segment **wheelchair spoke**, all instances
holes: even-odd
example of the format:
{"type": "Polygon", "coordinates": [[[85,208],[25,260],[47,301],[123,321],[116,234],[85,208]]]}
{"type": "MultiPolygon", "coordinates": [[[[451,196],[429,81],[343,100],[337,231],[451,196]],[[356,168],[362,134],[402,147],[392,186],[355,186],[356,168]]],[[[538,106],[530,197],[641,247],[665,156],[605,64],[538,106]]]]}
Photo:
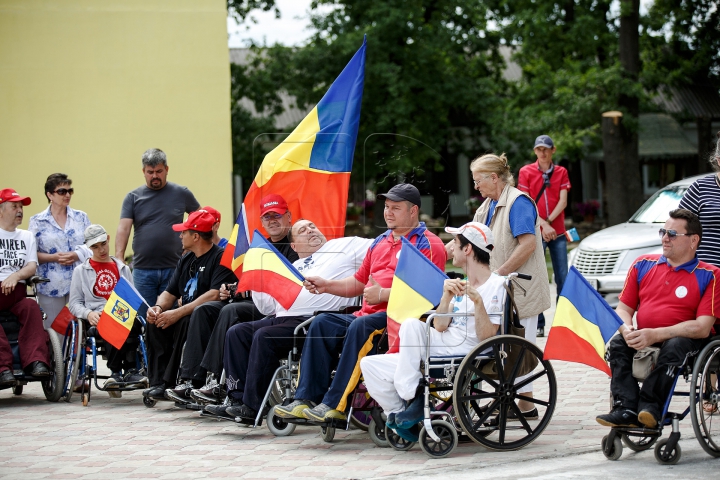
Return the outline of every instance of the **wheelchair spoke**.
{"type": "MultiPolygon", "coordinates": [[[[473,427],[473,430],[476,431],[482,426],[493,413],[497,407],[500,402],[500,399],[495,399],[489,406],[488,404],[487,410],[480,417],[473,427]]],[[[475,402],[471,402],[473,409],[475,413],[479,414],[482,408],[475,402]]]]}
{"type": "Polygon", "coordinates": [[[495,380],[491,378],[487,375],[475,364],[468,365],[468,369],[474,373],[477,378],[473,379],[470,383],[476,383],[480,381],[484,381],[494,388],[499,388],[499,383],[495,380]]]}
{"type": "Polygon", "coordinates": [[[529,377],[524,379],[516,384],[515,383],[515,388],[517,389],[521,389],[521,388],[538,379],[546,374],[547,370],[543,369],[543,370],[534,374],[529,377]]]}
{"type": "Polygon", "coordinates": [[[533,430],[525,418],[519,407],[513,401],[510,405],[521,424],[528,434],[532,434],[533,430]]]}
{"type": "MultiPolygon", "coordinates": [[[[505,359],[501,357],[501,352],[500,347],[502,345],[496,342],[493,346],[493,352],[497,369],[498,380],[500,384],[505,383],[504,361],[505,359]]],[[[503,349],[502,354],[506,354],[503,349]]]]}
{"type": "Polygon", "coordinates": [[[550,402],[538,399],[534,397],[530,397],[519,394],[516,394],[514,397],[515,400],[520,400],[525,401],[539,405],[546,406],[546,407],[550,405],[550,402]]]}
{"type": "Polygon", "coordinates": [[[527,346],[523,345],[516,362],[508,379],[508,382],[513,383],[517,377],[517,373],[519,368],[522,363],[524,357],[527,350],[527,346]]]}

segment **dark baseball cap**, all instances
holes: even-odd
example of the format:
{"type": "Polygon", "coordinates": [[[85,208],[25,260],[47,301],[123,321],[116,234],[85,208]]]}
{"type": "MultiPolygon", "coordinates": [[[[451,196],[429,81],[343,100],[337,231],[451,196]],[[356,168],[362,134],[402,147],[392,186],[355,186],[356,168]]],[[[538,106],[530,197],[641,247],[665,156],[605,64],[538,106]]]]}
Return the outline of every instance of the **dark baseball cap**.
{"type": "Polygon", "coordinates": [[[541,135],[536,138],[534,148],[540,147],[540,146],[551,149],[554,148],[554,143],[552,139],[547,135],[541,135]]]}
{"type": "Polygon", "coordinates": [[[419,190],[413,185],[405,183],[393,186],[387,193],[377,195],[378,198],[385,198],[394,201],[408,201],[418,206],[421,206],[421,198],[419,190]]]}

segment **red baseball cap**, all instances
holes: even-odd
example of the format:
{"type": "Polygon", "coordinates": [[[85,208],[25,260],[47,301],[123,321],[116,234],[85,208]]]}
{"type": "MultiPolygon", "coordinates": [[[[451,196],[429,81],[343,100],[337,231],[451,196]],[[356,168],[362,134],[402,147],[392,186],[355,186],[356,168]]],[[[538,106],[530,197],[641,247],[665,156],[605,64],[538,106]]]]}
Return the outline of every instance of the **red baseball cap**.
{"type": "Polygon", "coordinates": [[[262,198],[260,204],[261,204],[261,208],[260,212],[261,216],[268,212],[273,212],[281,214],[287,213],[288,209],[287,203],[282,196],[275,194],[270,194],[262,198]]]}
{"type": "Polygon", "coordinates": [[[0,204],[7,202],[21,202],[24,207],[32,203],[30,197],[22,197],[13,189],[8,188],[6,189],[0,190],[0,204]]]}
{"type": "Polygon", "coordinates": [[[216,222],[220,222],[221,220],[221,216],[220,212],[212,207],[208,206],[203,206],[205,207],[201,207],[198,211],[206,211],[206,212],[211,214],[212,215],[216,218],[216,222]]]}
{"type": "Polygon", "coordinates": [[[217,221],[211,213],[201,209],[190,214],[184,223],[171,225],[173,230],[179,232],[187,230],[193,230],[201,232],[211,232],[213,224],[217,221]]]}

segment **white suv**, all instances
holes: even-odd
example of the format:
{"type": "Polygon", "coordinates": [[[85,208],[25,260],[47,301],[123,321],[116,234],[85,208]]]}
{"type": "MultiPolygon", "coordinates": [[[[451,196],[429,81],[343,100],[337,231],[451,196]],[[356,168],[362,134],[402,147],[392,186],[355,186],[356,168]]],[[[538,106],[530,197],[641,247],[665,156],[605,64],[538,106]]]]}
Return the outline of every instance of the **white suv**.
{"type": "Polygon", "coordinates": [[[568,254],[568,263],[580,271],[583,275],[603,296],[611,306],[616,307],[628,271],[638,256],[646,254],[662,253],[661,240],[657,232],[667,219],[670,211],[676,208],[685,192],[693,182],[706,175],[700,175],[681,180],[664,187],[647,200],[627,222],[604,229],[589,236],[581,241],[578,247],[568,254]]]}

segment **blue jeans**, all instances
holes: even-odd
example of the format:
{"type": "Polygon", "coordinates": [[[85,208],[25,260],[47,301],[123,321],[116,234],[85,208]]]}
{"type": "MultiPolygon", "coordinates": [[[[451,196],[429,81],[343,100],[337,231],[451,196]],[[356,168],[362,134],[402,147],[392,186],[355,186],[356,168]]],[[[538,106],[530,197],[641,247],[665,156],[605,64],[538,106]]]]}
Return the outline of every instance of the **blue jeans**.
{"type": "Polygon", "coordinates": [[[174,268],[158,269],[143,269],[135,268],[133,271],[133,278],[134,286],[149,305],[154,306],[159,296],[166,288],[172,275],[175,270],[174,268]]]}
{"type": "MultiPolygon", "coordinates": [[[[549,249],[555,280],[557,287],[557,298],[560,295],[568,272],[567,253],[567,239],[563,233],[558,235],[556,239],[549,242],[543,241],[543,249],[549,249]]],[[[543,314],[541,313],[538,319],[538,328],[544,328],[545,324],[545,319],[543,314]]]]}

